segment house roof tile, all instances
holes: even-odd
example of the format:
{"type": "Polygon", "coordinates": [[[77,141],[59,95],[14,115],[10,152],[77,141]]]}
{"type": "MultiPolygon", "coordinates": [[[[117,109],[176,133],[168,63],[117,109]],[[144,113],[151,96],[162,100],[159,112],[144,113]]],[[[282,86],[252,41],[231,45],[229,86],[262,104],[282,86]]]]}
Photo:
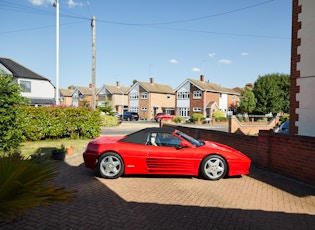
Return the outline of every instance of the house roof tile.
{"type": "Polygon", "coordinates": [[[128,89],[129,91],[130,87],[120,86],[109,85],[105,85],[103,86],[109,90],[111,94],[120,94],[125,93],[123,94],[128,94],[128,89]]]}
{"type": "Polygon", "coordinates": [[[50,80],[34,72],[29,69],[10,59],[6,58],[1,58],[0,56],[0,63],[6,68],[13,74],[13,77],[23,78],[30,79],[45,80],[50,82],[50,80]]]}
{"type": "Polygon", "coordinates": [[[175,92],[170,86],[163,84],[159,84],[147,82],[138,82],[139,84],[149,92],[154,93],[158,93],[171,94],[175,94],[175,92]]]}
{"type": "Polygon", "coordinates": [[[60,89],[60,91],[61,95],[71,97],[74,91],[75,90],[67,89],[60,89]]]}
{"type": "Polygon", "coordinates": [[[222,87],[214,83],[201,81],[199,80],[191,79],[187,79],[201,89],[206,90],[204,91],[209,91],[223,93],[233,94],[237,95],[240,94],[232,89],[222,87]]]}

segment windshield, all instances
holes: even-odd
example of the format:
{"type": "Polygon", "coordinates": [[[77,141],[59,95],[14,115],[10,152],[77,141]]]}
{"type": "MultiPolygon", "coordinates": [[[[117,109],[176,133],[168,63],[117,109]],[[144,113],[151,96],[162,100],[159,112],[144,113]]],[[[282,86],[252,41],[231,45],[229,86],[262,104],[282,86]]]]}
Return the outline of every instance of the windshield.
{"type": "Polygon", "coordinates": [[[197,140],[191,137],[190,136],[179,131],[174,132],[179,136],[190,142],[192,144],[196,146],[197,147],[201,146],[205,144],[204,142],[197,140]]]}

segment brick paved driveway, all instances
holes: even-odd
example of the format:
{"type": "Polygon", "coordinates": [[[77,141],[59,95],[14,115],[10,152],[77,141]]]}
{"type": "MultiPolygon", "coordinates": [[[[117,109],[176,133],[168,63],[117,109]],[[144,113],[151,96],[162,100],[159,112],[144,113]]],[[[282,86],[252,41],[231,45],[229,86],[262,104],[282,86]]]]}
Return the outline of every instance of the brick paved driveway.
{"type": "Polygon", "coordinates": [[[218,181],[210,181],[189,177],[149,177],[141,176],[123,177],[113,180],[108,180],[95,177],[92,171],[83,166],[82,154],[78,153],[67,157],[65,162],[60,162],[60,174],[57,180],[58,185],[62,185],[69,189],[77,190],[76,197],[73,202],[54,205],[47,208],[40,208],[35,211],[30,212],[24,217],[11,224],[0,224],[0,229],[130,229],[263,229],[314,229],[315,223],[315,187],[309,186],[276,174],[253,168],[249,176],[223,179],[218,181]]]}

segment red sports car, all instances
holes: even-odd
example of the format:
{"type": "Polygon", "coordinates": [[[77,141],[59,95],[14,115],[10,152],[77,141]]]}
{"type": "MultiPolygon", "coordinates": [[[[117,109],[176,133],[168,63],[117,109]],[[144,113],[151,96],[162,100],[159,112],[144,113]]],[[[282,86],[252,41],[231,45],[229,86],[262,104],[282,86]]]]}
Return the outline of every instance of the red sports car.
{"type": "Polygon", "coordinates": [[[96,168],[101,177],[107,178],[117,178],[123,175],[134,174],[149,174],[172,175],[187,175],[196,176],[201,175],[206,179],[213,180],[217,180],[225,176],[233,176],[237,175],[248,174],[251,161],[248,157],[233,148],[214,142],[202,140],[197,140],[173,128],[164,127],[160,128],[146,128],[125,136],[102,136],[91,141],[83,154],[84,161],[86,167],[95,170],[96,168]]]}

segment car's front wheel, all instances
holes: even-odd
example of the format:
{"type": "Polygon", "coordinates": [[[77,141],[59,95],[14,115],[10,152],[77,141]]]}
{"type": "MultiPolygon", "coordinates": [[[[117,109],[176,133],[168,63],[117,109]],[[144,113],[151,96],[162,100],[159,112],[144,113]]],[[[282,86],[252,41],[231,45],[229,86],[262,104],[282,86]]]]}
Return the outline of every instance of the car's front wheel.
{"type": "Polygon", "coordinates": [[[101,155],[98,161],[97,168],[98,171],[101,176],[108,179],[114,179],[120,177],[124,172],[124,164],[121,158],[118,154],[111,152],[107,153],[103,153],[105,154],[101,155]]]}
{"type": "Polygon", "coordinates": [[[201,168],[201,174],[202,174],[204,178],[211,180],[217,180],[223,178],[226,174],[227,170],[227,166],[226,162],[221,156],[215,155],[209,155],[202,161],[201,168]]]}

